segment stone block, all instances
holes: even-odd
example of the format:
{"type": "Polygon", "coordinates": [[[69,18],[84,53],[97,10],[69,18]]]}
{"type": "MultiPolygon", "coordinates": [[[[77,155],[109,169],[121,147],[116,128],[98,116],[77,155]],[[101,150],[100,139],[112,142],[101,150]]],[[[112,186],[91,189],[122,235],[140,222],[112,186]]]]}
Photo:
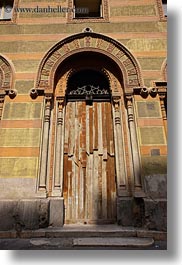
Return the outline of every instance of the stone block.
{"type": "Polygon", "coordinates": [[[0,202],[0,229],[1,231],[5,231],[14,229],[14,215],[15,215],[18,203],[18,201],[14,200],[3,200],[1,201],[0,202]]]}
{"type": "Polygon", "coordinates": [[[147,196],[154,199],[155,198],[159,198],[157,199],[163,198],[167,199],[167,175],[149,175],[144,177],[144,186],[145,192],[147,196]]]}
{"type": "Polygon", "coordinates": [[[160,107],[159,102],[155,101],[157,102],[151,101],[152,102],[148,101],[149,102],[136,102],[137,110],[139,119],[140,118],[144,118],[153,117],[160,118],[161,116],[160,107]]]}
{"type": "Polygon", "coordinates": [[[64,199],[62,198],[57,198],[53,199],[50,199],[50,204],[49,215],[50,213],[49,221],[49,225],[53,227],[62,227],[64,224],[64,199]]]}
{"type": "Polygon", "coordinates": [[[143,127],[139,129],[140,137],[140,141],[142,145],[153,145],[151,144],[157,145],[161,145],[166,144],[165,136],[163,127],[159,127],[160,126],[156,127],[143,127]]]}
{"type": "Polygon", "coordinates": [[[18,231],[24,229],[38,229],[39,227],[39,212],[40,200],[30,200],[26,199],[28,200],[21,200],[18,205],[17,211],[15,216],[15,220],[16,230],[18,231]]]}
{"type": "Polygon", "coordinates": [[[117,221],[119,225],[125,226],[129,226],[142,227],[143,223],[144,212],[144,208],[143,199],[141,198],[117,198],[117,221]]]}
{"type": "Polygon", "coordinates": [[[37,128],[18,128],[14,129],[8,128],[4,128],[6,129],[0,129],[0,146],[3,147],[39,147],[40,143],[41,135],[41,130],[37,128]]]}
{"type": "Polygon", "coordinates": [[[150,230],[165,231],[167,231],[167,200],[158,200],[144,199],[145,211],[145,216],[144,227],[150,230]]]}
{"type": "MultiPolygon", "coordinates": [[[[0,159],[0,166],[1,170],[0,175],[0,179],[3,178],[35,178],[37,177],[38,163],[38,158],[34,157],[4,157],[0,159]]],[[[16,187],[13,188],[16,189],[16,187]]]]}
{"type": "Polygon", "coordinates": [[[141,157],[142,171],[142,175],[145,176],[161,174],[166,174],[167,172],[167,156],[163,156],[165,155],[161,156],[143,156],[141,157]]]}
{"type": "Polygon", "coordinates": [[[49,216],[48,212],[49,206],[49,200],[31,199],[27,199],[25,200],[1,200],[0,203],[0,229],[1,231],[5,231],[15,229],[19,234],[23,230],[33,230],[45,227],[47,227],[49,222],[48,220],[49,216]]]}
{"type": "Polygon", "coordinates": [[[29,102],[25,103],[21,103],[7,102],[5,105],[3,115],[3,120],[28,120],[37,119],[41,119],[42,111],[42,104],[40,103],[34,102],[36,103],[29,102]]]}

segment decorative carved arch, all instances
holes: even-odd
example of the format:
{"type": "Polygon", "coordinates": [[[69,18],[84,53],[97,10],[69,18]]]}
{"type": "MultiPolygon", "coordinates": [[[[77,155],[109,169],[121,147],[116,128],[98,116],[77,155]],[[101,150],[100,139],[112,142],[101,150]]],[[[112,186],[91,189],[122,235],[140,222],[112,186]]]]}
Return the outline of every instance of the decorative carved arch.
{"type": "Polygon", "coordinates": [[[0,54],[0,90],[6,91],[12,89],[14,84],[14,68],[10,62],[9,63],[8,59],[0,54]]]}
{"type": "Polygon", "coordinates": [[[69,57],[75,54],[83,52],[94,52],[102,54],[108,57],[116,63],[119,67],[123,76],[124,82],[124,92],[133,92],[133,88],[136,87],[143,86],[143,81],[140,67],[136,59],[126,47],[120,43],[114,40],[109,37],[96,33],[90,32],[85,32],[83,33],[75,34],[61,41],[51,48],[44,57],[39,66],[37,78],[35,86],[36,89],[40,89],[45,91],[48,93],[53,93],[54,85],[54,77],[57,69],[62,62],[69,57]]]}
{"type": "Polygon", "coordinates": [[[161,72],[163,80],[166,81],[167,81],[167,58],[166,58],[163,63],[161,68],[161,72]]]}
{"type": "Polygon", "coordinates": [[[4,100],[6,94],[9,94],[10,98],[14,98],[16,96],[16,92],[13,88],[14,82],[14,73],[13,66],[9,63],[8,59],[3,56],[0,53],[0,119],[1,121],[2,112],[3,108],[4,100]]]}

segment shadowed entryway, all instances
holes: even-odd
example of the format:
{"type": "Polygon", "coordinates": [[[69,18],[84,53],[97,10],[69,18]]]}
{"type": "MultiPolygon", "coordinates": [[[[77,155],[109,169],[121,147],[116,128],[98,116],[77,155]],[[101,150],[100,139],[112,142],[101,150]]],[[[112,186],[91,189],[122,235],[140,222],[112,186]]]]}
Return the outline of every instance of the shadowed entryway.
{"type": "Polygon", "coordinates": [[[115,166],[114,136],[111,104],[110,97],[109,83],[106,77],[102,73],[92,70],[83,70],[71,76],[68,82],[67,93],[67,100],[65,118],[64,157],[64,189],[63,194],[65,202],[65,223],[114,223],[116,220],[116,199],[115,166]]]}

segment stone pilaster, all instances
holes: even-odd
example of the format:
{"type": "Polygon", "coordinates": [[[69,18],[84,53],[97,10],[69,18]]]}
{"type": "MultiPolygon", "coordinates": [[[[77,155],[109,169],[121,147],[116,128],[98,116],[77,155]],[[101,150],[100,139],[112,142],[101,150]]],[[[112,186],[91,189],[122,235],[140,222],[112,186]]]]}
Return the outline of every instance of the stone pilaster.
{"type": "Polygon", "coordinates": [[[57,98],[57,124],[56,135],[55,154],[55,160],[54,175],[53,192],[53,196],[61,196],[62,194],[63,173],[63,155],[64,149],[63,151],[64,145],[64,98],[58,97],[57,98]]]}
{"type": "Polygon", "coordinates": [[[134,181],[134,189],[137,197],[137,191],[140,191],[142,187],[141,175],[141,171],[139,155],[139,150],[137,140],[136,127],[134,119],[133,104],[133,96],[132,94],[128,94],[127,96],[126,94],[126,101],[128,117],[129,129],[131,145],[132,156],[133,162],[134,181]]]}
{"type": "Polygon", "coordinates": [[[3,107],[4,103],[5,93],[0,92],[0,121],[2,117],[3,107]]]}
{"type": "Polygon", "coordinates": [[[115,142],[116,162],[116,169],[117,181],[117,185],[118,195],[121,196],[126,196],[127,194],[126,172],[125,164],[124,151],[123,139],[122,130],[122,126],[120,108],[120,97],[113,97],[114,115],[114,124],[115,142]]]}
{"type": "Polygon", "coordinates": [[[47,174],[47,169],[48,155],[49,139],[50,121],[51,114],[52,96],[53,95],[46,95],[45,98],[45,109],[44,114],[43,131],[42,146],[41,155],[40,174],[39,179],[38,190],[43,192],[46,196],[47,174]]]}
{"type": "Polygon", "coordinates": [[[167,116],[165,104],[164,100],[166,99],[166,93],[164,92],[160,92],[159,90],[159,94],[161,109],[161,111],[164,124],[165,134],[166,132],[166,138],[167,136],[167,116]]]}

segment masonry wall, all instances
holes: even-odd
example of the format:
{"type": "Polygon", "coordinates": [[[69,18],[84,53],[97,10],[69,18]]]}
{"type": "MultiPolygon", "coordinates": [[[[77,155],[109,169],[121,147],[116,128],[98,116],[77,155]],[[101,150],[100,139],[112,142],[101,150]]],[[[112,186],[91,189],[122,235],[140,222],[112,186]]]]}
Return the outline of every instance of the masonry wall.
{"type": "MultiPolygon", "coordinates": [[[[36,78],[40,62],[48,50],[59,41],[73,34],[80,33],[84,28],[89,27],[95,32],[106,35],[120,42],[128,48],[138,61],[141,67],[145,87],[152,87],[154,81],[164,81],[165,78],[163,70],[167,52],[166,35],[167,37],[167,24],[162,12],[162,7],[159,0],[109,0],[109,22],[103,22],[67,23],[67,14],[63,13],[52,13],[48,14],[44,13],[17,13],[15,23],[5,23],[0,21],[0,54],[5,57],[14,65],[15,77],[14,87],[17,91],[18,95],[13,99],[5,97],[0,125],[0,198],[8,199],[19,198],[32,198],[37,196],[36,193],[37,177],[39,173],[39,163],[41,143],[43,110],[44,100],[41,96],[34,100],[30,97],[29,92],[35,85],[36,78]]],[[[135,115],[143,178],[146,176],[156,174],[166,174],[167,149],[166,138],[166,134],[159,96],[153,97],[149,95],[146,99],[137,94],[134,99],[135,103],[135,115]]],[[[68,2],[65,0],[54,1],[46,0],[32,1],[26,0],[18,0],[19,7],[43,7],[60,5],[67,8],[68,2]]]]}

